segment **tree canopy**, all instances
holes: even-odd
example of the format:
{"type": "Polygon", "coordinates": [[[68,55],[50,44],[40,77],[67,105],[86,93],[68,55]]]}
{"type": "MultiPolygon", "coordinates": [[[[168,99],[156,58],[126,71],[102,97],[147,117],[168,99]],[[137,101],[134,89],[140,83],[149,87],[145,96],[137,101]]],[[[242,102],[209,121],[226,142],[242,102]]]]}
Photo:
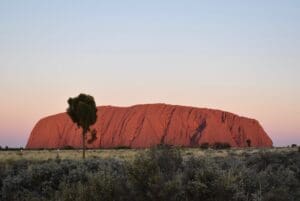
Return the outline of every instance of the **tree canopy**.
{"type": "Polygon", "coordinates": [[[69,108],[67,109],[67,113],[70,117],[74,123],[76,123],[78,127],[82,128],[82,142],[83,154],[83,158],[85,158],[85,152],[86,146],[85,148],[86,135],[90,130],[92,137],[88,142],[89,143],[90,143],[96,139],[96,132],[95,130],[91,131],[90,126],[96,123],[97,117],[97,109],[96,104],[93,97],[89,95],[84,94],[80,94],[79,96],[73,98],[69,98],[68,100],[69,108]]]}
{"type": "Polygon", "coordinates": [[[73,122],[77,124],[77,126],[82,128],[84,132],[85,132],[89,131],[89,127],[94,124],[96,123],[97,117],[97,111],[96,104],[93,97],[89,95],[84,94],[80,94],[79,96],[73,98],[69,98],[68,101],[69,107],[67,110],[68,115],[70,116],[73,122]]]}

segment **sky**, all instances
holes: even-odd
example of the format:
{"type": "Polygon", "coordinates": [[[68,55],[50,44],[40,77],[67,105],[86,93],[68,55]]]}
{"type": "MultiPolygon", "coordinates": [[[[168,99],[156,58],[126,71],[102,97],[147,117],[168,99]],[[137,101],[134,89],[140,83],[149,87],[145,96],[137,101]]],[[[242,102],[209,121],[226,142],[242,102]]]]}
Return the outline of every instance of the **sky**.
{"type": "Polygon", "coordinates": [[[0,0],[0,146],[9,146],[14,147],[25,146],[31,131],[35,124],[40,118],[65,111],[67,107],[67,99],[82,92],[93,95],[98,105],[108,105],[127,106],[144,103],[163,103],[220,109],[258,120],[272,139],[275,146],[285,146],[300,142],[300,0],[256,0],[250,1],[228,0],[179,1],[173,0],[132,1],[70,0],[0,0]]]}

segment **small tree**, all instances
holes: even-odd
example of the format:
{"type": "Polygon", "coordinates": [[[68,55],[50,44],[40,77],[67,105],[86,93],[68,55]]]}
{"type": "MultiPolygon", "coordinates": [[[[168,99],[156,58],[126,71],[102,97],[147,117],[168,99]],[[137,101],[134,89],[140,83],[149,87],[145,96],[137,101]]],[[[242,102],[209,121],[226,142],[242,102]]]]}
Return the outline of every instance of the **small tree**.
{"type": "Polygon", "coordinates": [[[250,146],[251,148],[251,140],[249,139],[247,139],[246,142],[249,148],[250,146]]]}
{"type": "Polygon", "coordinates": [[[296,148],[297,146],[297,144],[292,144],[291,146],[292,148],[296,148]]]}
{"type": "Polygon", "coordinates": [[[215,142],[212,146],[212,148],[217,149],[230,149],[231,147],[231,145],[230,144],[225,142],[226,143],[220,142],[215,142]]]}
{"type": "MultiPolygon", "coordinates": [[[[84,94],[80,94],[79,96],[73,98],[69,98],[68,100],[69,108],[67,109],[67,113],[70,117],[74,123],[76,123],[78,127],[82,128],[82,141],[83,159],[85,159],[86,140],[86,136],[87,134],[90,130],[90,126],[96,123],[97,117],[97,111],[96,104],[93,97],[89,95],[84,94]]],[[[92,134],[92,137],[94,141],[95,139],[95,134],[92,134]]]]}
{"type": "Polygon", "coordinates": [[[208,144],[210,143],[204,142],[206,143],[202,143],[200,146],[201,149],[208,149],[210,145],[208,144]]]}

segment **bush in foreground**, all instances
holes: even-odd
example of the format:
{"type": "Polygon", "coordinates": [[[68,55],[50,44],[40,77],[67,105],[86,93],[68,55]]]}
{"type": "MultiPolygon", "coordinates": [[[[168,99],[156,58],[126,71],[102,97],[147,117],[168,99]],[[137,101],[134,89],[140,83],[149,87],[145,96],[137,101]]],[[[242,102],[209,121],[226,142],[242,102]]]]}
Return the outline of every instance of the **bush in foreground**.
{"type": "Polygon", "coordinates": [[[180,150],[169,147],[157,147],[140,154],[132,161],[124,161],[109,159],[88,159],[84,161],[70,160],[30,161],[23,160],[12,162],[0,163],[0,200],[42,200],[75,201],[92,200],[138,201],[142,200],[149,201],[155,200],[176,201],[192,201],[197,200],[220,201],[226,200],[247,201],[275,201],[286,200],[297,201],[300,196],[300,152],[279,153],[263,152],[244,157],[230,156],[222,158],[216,158],[192,157],[182,158],[180,150]]]}

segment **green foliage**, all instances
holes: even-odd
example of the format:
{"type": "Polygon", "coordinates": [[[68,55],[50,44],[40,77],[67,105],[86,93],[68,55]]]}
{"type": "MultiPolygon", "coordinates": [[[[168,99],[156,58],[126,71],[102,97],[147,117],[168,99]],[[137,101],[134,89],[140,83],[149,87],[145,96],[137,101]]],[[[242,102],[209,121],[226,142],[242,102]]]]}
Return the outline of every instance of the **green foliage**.
{"type": "Polygon", "coordinates": [[[75,148],[69,145],[67,145],[65,146],[61,149],[66,150],[73,150],[75,148]]]}
{"type": "Polygon", "coordinates": [[[208,149],[210,147],[209,143],[202,143],[200,146],[201,149],[208,149]]]}
{"type": "Polygon", "coordinates": [[[0,145],[0,151],[20,151],[25,149],[22,147],[7,147],[9,146],[1,147],[0,145]]]}
{"type": "Polygon", "coordinates": [[[118,149],[116,150],[121,149],[131,149],[131,147],[129,146],[117,146],[112,149],[118,149]]]}
{"type": "MultiPolygon", "coordinates": [[[[128,197],[128,191],[126,187],[126,178],[123,177],[126,176],[124,166],[116,161],[109,161],[109,163],[102,161],[85,161],[85,168],[93,173],[84,174],[82,170],[79,175],[86,175],[85,179],[81,179],[78,177],[74,180],[66,180],[61,183],[58,191],[56,191],[54,200],[62,200],[79,201],[83,200],[96,201],[101,201],[126,200],[126,197],[128,197]]],[[[73,174],[78,172],[76,169],[73,174]]]]}
{"type": "Polygon", "coordinates": [[[77,126],[82,128],[85,133],[89,130],[89,127],[95,123],[96,123],[97,117],[97,111],[96,104],[93,97],[89,95],[84,94],[80,94],[79,96],[73,98],[69,98],[68,100],[69,108],[67,109],[67,113],[71,118],[73,122],[77,124],[77,126]]]}
{"type": "MultiPolygon", "coordinates": [[[[79,96],[73,98],[69,98],[68,100],[69,108],[67,109],[67,113],[70,117],[74,123],[76,123],[78,127],[82,128],[83,154],[83,158],[85,158],[85,147],[86,135],[89,130],[90,132],[90,126],[96,123],[97,117],[97,109],[96,104],[93,97],[89,95],[84,94],[80,94],[79,96]]],[[[96,138],[96,130],[92,130],[94,131],[91,131],[91,139],[88,140],[88,143],[92,143],[96,138]]]]}
{"type": "Polygon", "coordinates": [[[300,153],[295,151],[278,153],[264,152],[254,153],[248,156],[208,157],[201,157],[189,156],[183,159],[178,149],[166,146],[159,146],[140,153],[133,161],[125,161],[109,159],[88,159],[84,161],[70,160],[29,161],[25,160],[0,162],[0,200],[7,201],[23,200],[62,201],[68,200],[77,201],[91,200],[120,201],[138,201],[142,200],[149,201],[155,200],[174,201],[196,201],[200,200],[215,201],[231,200],[236,201],[279,201],[284,200],[298,201],[300,196],[300,153]]]}
{"type": "Polygon", "coordinates": [[[230,149],[231,147],[232,146],[228,143],[225,143],[217,142],[213,144],[212,148],[217,149],[230,149]]]}
{"type": "Polygon", "coordinates": [[[166,145],[160,145],[160,146],[152,148],[147,152],[139,155],[128,168],[128,174],[130,185],[134,191],[132,193],[135,200],[177,200],[178,196],[178,192],[180,192],[180,181],[178,175],[182,166],[182,158],[179,151],[170,147],[166,145]]]}

